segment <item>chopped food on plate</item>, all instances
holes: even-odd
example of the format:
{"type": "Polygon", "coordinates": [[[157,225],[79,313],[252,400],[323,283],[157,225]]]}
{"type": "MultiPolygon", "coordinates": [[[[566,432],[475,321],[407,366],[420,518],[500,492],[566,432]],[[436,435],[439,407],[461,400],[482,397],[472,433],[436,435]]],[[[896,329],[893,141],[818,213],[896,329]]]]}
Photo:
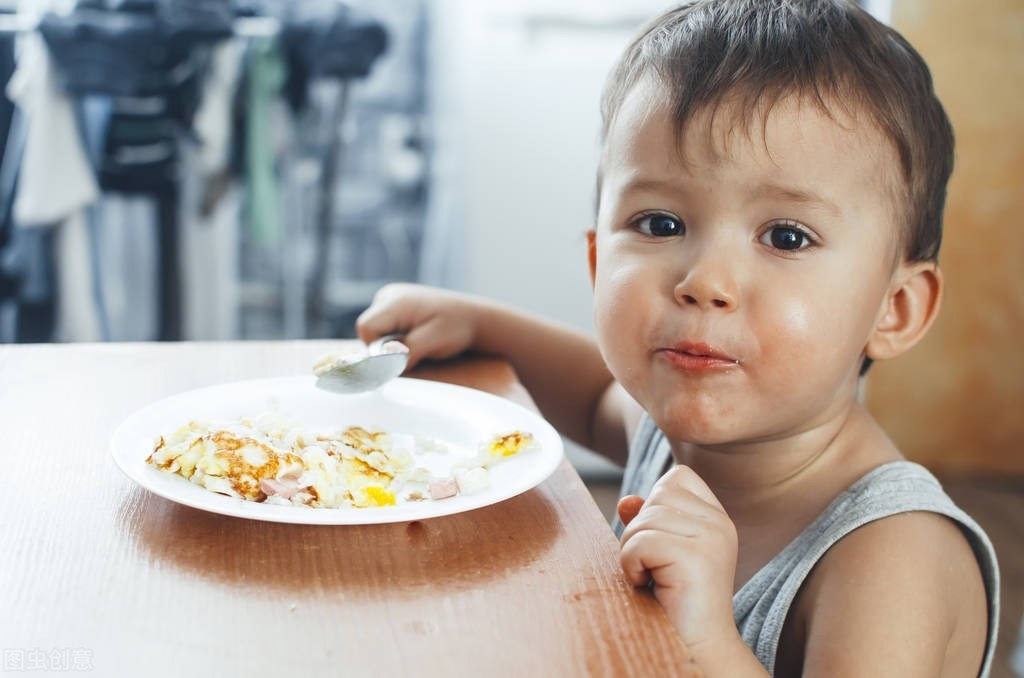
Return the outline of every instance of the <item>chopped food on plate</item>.
{"type": "Polygon", "coordinates": [[[409,437],[411,450],[394,444],[392,433],[351,426],[333,433],[303,431],[291,423],[268,417],[240,420],[217,426],[192,421],[158,440],[146,462],[160,470],[177,475],[208,490],[248,501],[319,508],[376,508],[416,501],[434,501],[481,492],[490,485],[489,470],[493,465],[534,446],[533,435],[520,431],[498,435],[480,444],[475,457],[455,456],[443,442],[419,436],[409,437]],[[416,464],[423,454],[450,458],[442,472],[416,464]]]}

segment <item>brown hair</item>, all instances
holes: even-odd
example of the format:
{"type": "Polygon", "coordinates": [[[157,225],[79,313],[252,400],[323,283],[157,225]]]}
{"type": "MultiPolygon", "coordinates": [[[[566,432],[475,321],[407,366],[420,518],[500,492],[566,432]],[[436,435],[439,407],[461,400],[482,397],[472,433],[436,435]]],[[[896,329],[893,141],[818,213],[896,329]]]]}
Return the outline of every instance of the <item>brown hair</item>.
{"type": "Polygon", "coordinates": [[[953,130],[935,94],[929,69],[920,55],[899,33],[879,22],[854,3],[841,0],[695,0],[668,11],[646,26],[629,46],[608,78],[602,99],[602,139],[606,139],[610,127],[627,94],[643,79],[654,74],[666,88],[679,135],[696,112],[707,107],[715,108],[728,98],[747,119],[760,110],[766,116],[772,105],[787,94],[808,97],[828,111],[828,103],[841,104],[852,113],[863,112],[892,143],[898,156],[903,184],[893,192],[901,198],[906,227],[901,235],[904,254],[911,261],[936,260],[940,246],[946,187],[953,165],[953,130]]]}

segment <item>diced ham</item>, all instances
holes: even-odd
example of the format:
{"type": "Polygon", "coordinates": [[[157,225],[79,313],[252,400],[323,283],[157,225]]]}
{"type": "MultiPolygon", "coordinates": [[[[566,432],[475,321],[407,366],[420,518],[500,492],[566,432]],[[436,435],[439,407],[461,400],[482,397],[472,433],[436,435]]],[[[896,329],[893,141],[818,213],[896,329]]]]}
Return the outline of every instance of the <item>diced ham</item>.
{"type": "Polygon", "coordinates": [[[268,496],[278,496],[285,499],[289,499],[303,488],[299,483],[297,478],[285,477],[280,479],[262,479],[260,483],[261,490],[268,496]]]}

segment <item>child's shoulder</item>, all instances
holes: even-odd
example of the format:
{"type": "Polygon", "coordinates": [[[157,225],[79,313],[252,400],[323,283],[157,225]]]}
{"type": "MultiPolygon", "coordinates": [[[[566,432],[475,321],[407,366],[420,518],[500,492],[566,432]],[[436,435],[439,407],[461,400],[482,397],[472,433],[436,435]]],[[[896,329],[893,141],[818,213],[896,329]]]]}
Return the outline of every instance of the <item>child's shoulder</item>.
{"type": "Polygon", "coordinates": [[[958,524],[944,515],[927,511],[909,511],[874,520],[845,535],[822,556],[802,586],[791,613],[779,650],[780,668],[798,657],[804,675],[857,673],[861,675],[896,676],[976,675],[986,648],[988,613],[985,583],[974,550],[958,524]]]}

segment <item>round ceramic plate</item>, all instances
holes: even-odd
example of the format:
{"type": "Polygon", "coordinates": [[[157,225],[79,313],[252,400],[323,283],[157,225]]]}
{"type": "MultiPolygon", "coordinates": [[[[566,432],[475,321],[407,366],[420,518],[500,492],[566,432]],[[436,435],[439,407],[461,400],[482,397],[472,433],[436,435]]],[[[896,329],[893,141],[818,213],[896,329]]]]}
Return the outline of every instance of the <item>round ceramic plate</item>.
{"type": "Polygon", "coordinates": [[[189,391],[152,403],[128,417],[116,430],[112,442],[113,459],[128,477],[146,489],[175,502],[214,513],[268,521],[307,524],[367,524],[419,520],[473,510],[511,498],[540,484],[555,470],[563,456],[562,440],[553,427],[537,414],[503,398],[469,388],[423,380],[400,378],[369,394],[336,395],[316,388],[315,377],[300,376],[233,382],[189,391]],[[475,494],[434,501],[401,502],[391,507],[326,509],[257,503],[211,492],[178,475],[156,469],[145,461],[153,450],[155,440],[194,420],[215,425],[268,414],[280,416],[303,430],[336,432],[351,425],[390,433],[396,447],[423,439],[442,444],[444,452],[417,455],[417,462],[437,472],[437,468],[474,455],[482,442],[516,430],[533,434],[536,445],[490,468],[490,486],[475,494]]]}

